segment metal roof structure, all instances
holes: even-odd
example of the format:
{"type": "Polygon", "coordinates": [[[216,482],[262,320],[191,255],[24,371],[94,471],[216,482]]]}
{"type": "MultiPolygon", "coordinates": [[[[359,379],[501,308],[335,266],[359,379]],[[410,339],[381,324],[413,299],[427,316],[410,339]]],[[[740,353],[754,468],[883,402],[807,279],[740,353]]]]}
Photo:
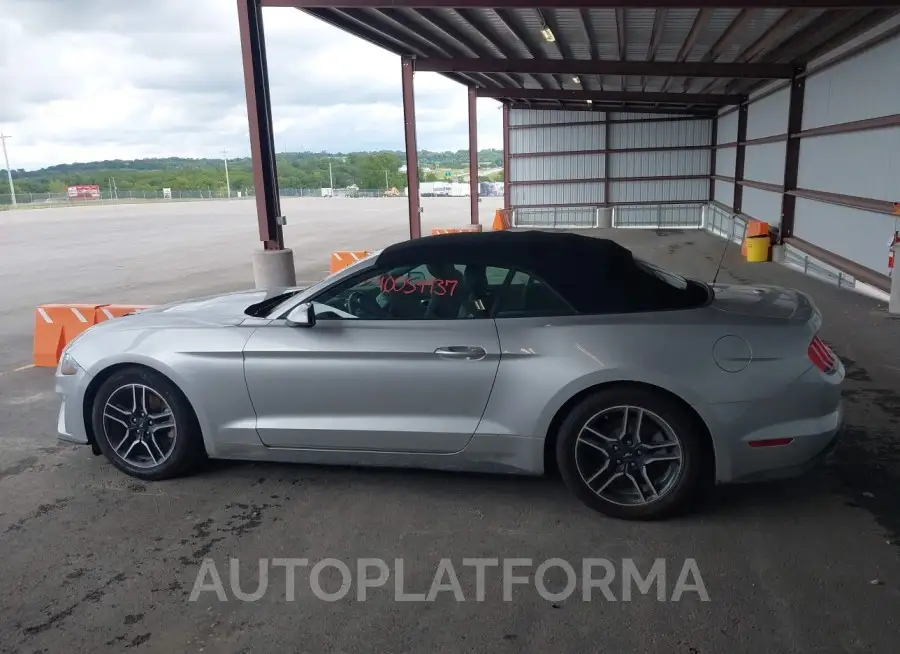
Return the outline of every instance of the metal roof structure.
{"type": "Polygon", "coordinates": [[[435,71],[475,89],[476,96],[495,98],[511,106],[666,113],[715,114],[719,107],[738,104],[749,92],[773,79],[790,79],[799,67],[900,12],[895,0],[604,0],[373,0],[261,0],[261,6],[294,7],[398,55],[413,58],[416,71],[435,71]]]}
{"type": "MultiPolygon", "coordinates": [[[[735,179],[741,179],[750,93],[773,80],[784,80],[791,87],[784,177],[785,203],[779,237],[792,235],[800,140],[791,136],[801,133],[806,65],[900,13],[900,0],[262,0],[237,0],[260,239],[265,250],[283,250],[284,244],[274,145],[274,133],[262,12],[264,7],[293,7],[400,56],[411,239],[421,235],[421,225],[413,75],[417,71],[433,71],[468,86],[469,168],[477,172],[477,97],[497,98],[504,106],[504,157],[509,160],[510,109],[523,108],[687,115],[680,117],[718,117],[727,106],[739,111],[735,179]]],[[[478,225],[478,179],[470,175],[470,221],[478,225]]],[[[734,210],[739,210],[743,184],[736,185],[734,210]]]]}

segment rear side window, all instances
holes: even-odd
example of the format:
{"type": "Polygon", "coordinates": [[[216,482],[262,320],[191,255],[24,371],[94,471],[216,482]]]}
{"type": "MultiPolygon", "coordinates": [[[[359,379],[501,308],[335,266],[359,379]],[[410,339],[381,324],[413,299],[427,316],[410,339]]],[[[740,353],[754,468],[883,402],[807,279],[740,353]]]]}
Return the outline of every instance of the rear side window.
{"type": "Polygon", "coordinates": [[[516,270],[508,281],[501,295],[495,314],[495,318],[540,317],[546,317],[572,315],[576,313],[568,303],[546,283],[524,271],[516,270]]]}

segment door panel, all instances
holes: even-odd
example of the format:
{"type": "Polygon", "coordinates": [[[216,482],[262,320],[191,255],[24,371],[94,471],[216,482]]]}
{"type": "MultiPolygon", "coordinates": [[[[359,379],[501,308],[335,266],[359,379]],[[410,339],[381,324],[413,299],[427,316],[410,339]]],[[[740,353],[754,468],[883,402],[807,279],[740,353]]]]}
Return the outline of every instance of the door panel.
{"type": "Polygon", "coordinates": [[[321,320],[312,328],[291,328],[278,321],[256,330],[245,346],[245,372],[249,391],[257,416],[257,427],[262,443],[272,447],[437,453],[462,451],[478,427],[492,389],[500,359],[499,341],[493,320],[439,320],[415,321],[321,320]]]}

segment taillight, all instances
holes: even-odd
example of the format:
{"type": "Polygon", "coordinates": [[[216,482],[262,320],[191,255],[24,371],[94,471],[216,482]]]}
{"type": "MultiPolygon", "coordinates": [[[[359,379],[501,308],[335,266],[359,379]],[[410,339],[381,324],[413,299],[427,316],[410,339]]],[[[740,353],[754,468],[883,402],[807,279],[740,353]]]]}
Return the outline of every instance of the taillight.
{"type": "Polygon", "coordinates": [[[837,358],[827,345],[816,335],[808,346],[808,357],[814,366],[827,375],[834,373],[837,369],[837,358]]]}

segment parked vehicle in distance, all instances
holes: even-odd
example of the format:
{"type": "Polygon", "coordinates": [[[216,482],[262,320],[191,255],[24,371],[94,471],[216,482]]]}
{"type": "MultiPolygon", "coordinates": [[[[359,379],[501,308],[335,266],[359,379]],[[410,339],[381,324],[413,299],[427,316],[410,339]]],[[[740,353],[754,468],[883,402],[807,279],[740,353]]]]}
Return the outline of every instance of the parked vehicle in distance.
{"type": "Polygon", "coordinates": [[[629,519],[661,518],[686,508],[705,482],[724,483],[789,476],[804,471],[830,450],[841,427],[843,364],[817,336],[823,319],[811,299],[801,292],[775,287],[713,285],[680,276],[639,259],[613,241],[565,233],[505,231],[434,236],[395,244],[305,289],[239,292],[162,306],[94,326],[67,346],[57,370],[60,438],[89,445],[124,472],[146,481],[187,474],[203,457],[326,464],[393,466],[539,475],[554,468],[582,502],[606,514],[629,519]]]}

